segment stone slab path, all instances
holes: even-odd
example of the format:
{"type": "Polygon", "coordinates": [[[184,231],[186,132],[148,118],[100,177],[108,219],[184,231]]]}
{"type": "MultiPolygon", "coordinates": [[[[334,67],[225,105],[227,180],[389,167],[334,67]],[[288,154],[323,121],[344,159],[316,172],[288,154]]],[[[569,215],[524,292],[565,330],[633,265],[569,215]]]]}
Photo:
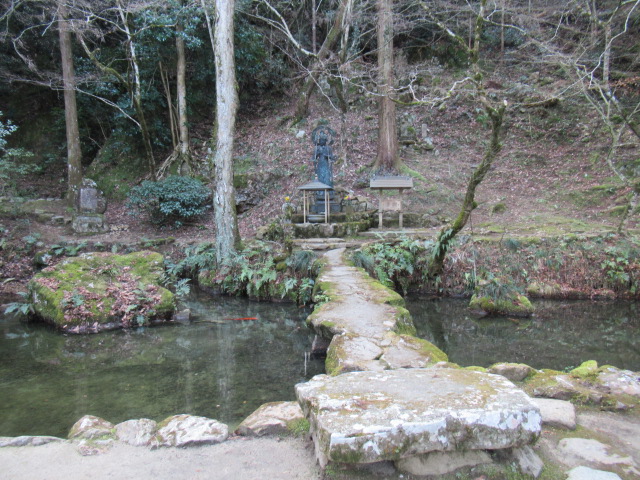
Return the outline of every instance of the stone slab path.
{"type": "Polygon", "coordinates": [[[332,339],[328,351],[327,372],[333,375],[351,371],[373,370],[378,371],[392,368],[423,367],[448,359],[444,353],[430,343],[413,336],[415,329],[409,313],[404,307],[404,301],[400,295],[373,280],[362,270],[347,264],[343,257],[345,248],[329,250],[324,256],[326,263],[316,283],[319,290],[316,294],[316,299],[323,294],[329,301],[316,308],[307,321],[320,335],[332,339]]]}

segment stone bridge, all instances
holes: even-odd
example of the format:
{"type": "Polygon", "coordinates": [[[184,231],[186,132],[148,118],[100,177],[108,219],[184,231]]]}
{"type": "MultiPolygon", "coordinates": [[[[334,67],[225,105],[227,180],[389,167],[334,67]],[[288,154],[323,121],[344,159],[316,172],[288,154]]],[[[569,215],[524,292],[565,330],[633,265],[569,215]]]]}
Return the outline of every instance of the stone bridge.
{"type": "Polygon", "coordinates": [[[372,279],[361,269],[348,265],[344,258],[344,249],[336,249],[325,253],[325,264],[316,285],[315,298],[324,300],[307,320],[319,335],[331,340],[327,352],[326,373],[296,386],[298,400],[309,423],[318,461],[323,466],[330,462],[358,464],[392,460],[400,470],[421,475],[446,473],[461,467],[490,462],[489,452],[499,452],[519,462],[528,474],[532,464],[542,466],[529,445],[539,437],[541,426],[540,411],[527,395],[502,376],[461,368],[447,362],[447,355],[429,342],[415,337],[415,328],[401,296],[372,279]]]}

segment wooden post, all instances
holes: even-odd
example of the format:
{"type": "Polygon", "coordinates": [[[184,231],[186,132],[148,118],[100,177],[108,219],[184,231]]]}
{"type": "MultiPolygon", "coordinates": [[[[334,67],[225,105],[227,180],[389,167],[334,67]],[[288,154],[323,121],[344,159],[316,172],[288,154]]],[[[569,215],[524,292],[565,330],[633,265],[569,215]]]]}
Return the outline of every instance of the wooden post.
{"type": "Polygon", "coordinates": [[[399,218],[399,228],[402,229],[403,227],[403,211],[402,196],[403,190],[401,187],[399,190],[400,203],[399,218]]]}
{"type": "Polygon", "coordinates": [[[383,221],[382,202],[382,194],[383,190],[379,188],[379,229],[382,229],[383,225],[383,221]]]}
{"type": "Polygon", "coordinates": [[[307,200],[306,191],[303,191],[303,224],[305,224],[307,223],[306,219],[307,207],[307,200]]]}
{"type": "Polygon", "coordinates": [[[325,223],[328,223],[329,217],[329,207],[330,209],[329,200],[329,194],[327,189],[324,190],[325,208],[325,223]]]}

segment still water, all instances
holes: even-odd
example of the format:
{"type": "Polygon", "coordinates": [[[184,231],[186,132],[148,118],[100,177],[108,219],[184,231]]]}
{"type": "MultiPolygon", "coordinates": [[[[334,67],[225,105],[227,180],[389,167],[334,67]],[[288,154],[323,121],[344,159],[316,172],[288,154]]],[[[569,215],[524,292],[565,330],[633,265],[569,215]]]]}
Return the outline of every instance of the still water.
{"type": "Polygon", "coordinates": [[[414,297],[407,299],[407,306],[413,317],[419,336],[432,342],[447,353],[450,360],[463,366],[487,366],[499,362],[510,362],[525,363],[535,368],[547,368],[561,370],[577,366],[587,360],[596,360],[599,365],[609,365],[640,372],[640,304],[629,302],[551,301],[535,301],[536,313],[530,319],[499,317],[482,317],[468,310],[468,300],[458,299],[434,299],[414,297]]]}
{"type": "Polygon", "coordinates": [[[37,435],[66,436],[71,425],[86,413],[98,416],[115,423],[134,418],[163,419],[170,415],[184,413],[214,418],[233,427],[264,402],[295,399],[293,385],[325,370],[322,360],[306,360],[313,336],[304,321],[309,311],[290,305],[251,302],[243,299],[194,295],[187,303],[195,319],[189,326],[179,324],[87,335],[63,335],[44,325],[23,324],[9,317],[0,319],[0,436],[37,435]],[[232,320],[253,317],[258,320],[232,320]]]}

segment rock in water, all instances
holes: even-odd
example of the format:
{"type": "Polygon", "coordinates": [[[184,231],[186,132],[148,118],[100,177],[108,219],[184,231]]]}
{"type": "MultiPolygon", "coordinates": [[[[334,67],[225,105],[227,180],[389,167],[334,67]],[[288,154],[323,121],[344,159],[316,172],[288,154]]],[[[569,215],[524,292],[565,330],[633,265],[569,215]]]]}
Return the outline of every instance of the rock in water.
{"type": "Polygon", "coordinates": [[[161,285],[164,272],[163,256],[147,250],[123,255],[93,252],[66,259],[54,266],[45,268],[30,280],[29,287],[35,314],[60,329],[72,333],[85,333],[120,327],[136,326],[156,320],[170,319],[175,309],[174,295],[161,285]]]}
{"type": "Polygon", "coordinates": [[[501,449],[528,445],[539,436],[541,425],[540,412],[525,393],[501,376],[458,369],[443,368],[439,369],[406,369],[377,372],[352,372],[333,377],[318,375],[306,383],[296,385],[296,393],[300,404],[310,422],[318,460],[323,467],[330,461],[342,463],[368,463],[405,458],[437,451],[501,449]]]}

